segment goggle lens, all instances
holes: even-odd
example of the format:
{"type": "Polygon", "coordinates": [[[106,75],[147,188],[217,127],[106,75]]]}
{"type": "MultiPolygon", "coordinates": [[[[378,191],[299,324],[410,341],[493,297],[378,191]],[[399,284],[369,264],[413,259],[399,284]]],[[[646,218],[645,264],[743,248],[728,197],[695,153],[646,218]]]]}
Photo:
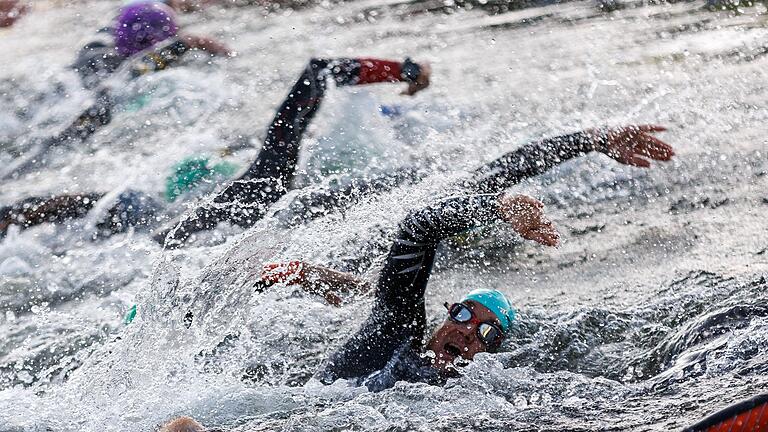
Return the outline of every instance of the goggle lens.
{"type": "Polygon", "coordinates": [[[472,313],[470,309],[466,306],[460,303],[459,303],[452,306],[449,311],[451,318],[455,321],[460,323],[464,323],[469,322],[472,318],[472,313]]]}
{"type": "Polygon", "coordinates": [[[495,326],[485,323],[481,323],[478,328],[478,333],[484,343],[488,345],[492,344],[496,341],[499,336],[498,330],[495,326]]]}

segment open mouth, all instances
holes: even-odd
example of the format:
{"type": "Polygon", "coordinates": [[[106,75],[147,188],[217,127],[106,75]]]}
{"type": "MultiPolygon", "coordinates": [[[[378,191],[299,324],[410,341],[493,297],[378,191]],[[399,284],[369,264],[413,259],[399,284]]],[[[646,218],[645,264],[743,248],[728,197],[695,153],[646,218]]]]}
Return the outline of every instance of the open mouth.
{"type": "Polygon", "coordinates": [[[459,357],[461,354],[461,350],[456,344],[450,343],[446,343],[443,348],[445,352],[454,357],[459,357]]]}

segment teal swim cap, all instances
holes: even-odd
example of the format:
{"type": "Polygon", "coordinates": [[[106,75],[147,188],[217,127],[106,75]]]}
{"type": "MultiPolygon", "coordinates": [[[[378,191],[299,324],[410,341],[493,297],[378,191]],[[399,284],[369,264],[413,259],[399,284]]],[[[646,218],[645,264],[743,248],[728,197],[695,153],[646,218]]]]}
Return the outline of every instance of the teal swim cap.
{"type": "Polygon", "coordinates": [[[166,178],[166,187],[165,196],[168,201],[172,202],[181,195],[186,192],[193,189],[203,181],[213,178],[217,176],[227,178],[233,175],[237,169],[236,165],[226,162],[221,162],[209,167],[209,160],[204,157],[197,156],[185,159],[179,163],[174,168],[174,173],[166,178]]]}
{"type": "Polygon", "coordinates": [[[510,330],[512,323],[516,317],[516,312],[502,292],[497,290],[483,289],[475,289],[466,295],[462,300],[462,302],[469,300],[476,302],[486,307],[497,316],[501,324],[502,330],[506,333],[510,330]]]}

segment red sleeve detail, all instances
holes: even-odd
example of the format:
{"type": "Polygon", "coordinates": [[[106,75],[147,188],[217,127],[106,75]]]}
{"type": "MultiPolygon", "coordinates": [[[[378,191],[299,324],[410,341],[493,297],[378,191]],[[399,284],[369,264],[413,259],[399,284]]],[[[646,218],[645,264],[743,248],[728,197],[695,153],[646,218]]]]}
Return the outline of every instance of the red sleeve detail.
{"type": "Polygon", "coordinates": [[[401,74],[401,62],[390,61],[377,59],[357,59],[361,65],[360,70],[358,84],[364,84],[386,82],[397,82],[402,81],[401,74]]]}

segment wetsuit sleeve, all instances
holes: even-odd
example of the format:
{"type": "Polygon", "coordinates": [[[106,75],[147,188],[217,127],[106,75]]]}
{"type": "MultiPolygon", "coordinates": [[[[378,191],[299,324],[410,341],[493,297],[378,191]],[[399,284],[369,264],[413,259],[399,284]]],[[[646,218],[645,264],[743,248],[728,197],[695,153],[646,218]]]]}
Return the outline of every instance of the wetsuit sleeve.
{"type": "Polygon", "coordinates": [[[498,219],[497,194],[450,198],[433,206],[411,213],[401,224],[377,283],[376,297],[372,312],[359,331],[331,356],[325,369],[318,377],[326,384],[340,378],[362,378],[384,367],[397,350],[408,344],[419,345],[424,335],[426,321],[424,295],[433,264],[437,246],[442,239],[453,236],[469,229],[488,224],[498,219]]]}
{"type": "Polygon", "coordinates": [[[339,86],[349,86],[391,81],[396,73],[403,75],[394,62],[372,59],[339,58],[335,59],[312,59],[306,67],[280,107],[270,125],[262,148],[255,160],[245,173],[217,196],[214,200],[215,207],[202,207],[196,210],[194,215],[178,224],[168,240],[181,243],[194,232],[211,229],[221,221],[226,220],[244,227],[249,227],[264,216],[268,208],[286,194],[293,180],[299,156],[301,138],[321,105],[329,79],[339,86]]]}
{"type": "Polygon", "coordinates": [[[498,219],[497,203],[498,194],[487,194],[446,199],[436,205],[412,213],[400,224],[398,234],[389,252],[386,263],[381,272],[377,287],[376,296],[381,305],[398,312],[412,314],[422,309],[415,306],[422,302],[428,278],[431,272],[435,251],[440,241],[476,227],[486,225],[498,219]]]}
{"type": "Polygon", "coordinates": [[[427,173],[413,167],[403,167],[383,173],[349,180],[327,187],[322,187],[304,191],[296,196],[294,200],[284,209],[277,212],[276,216],[284,226],[293,226],[328,214],[335,211],[343,211],[355,205],[366,197],[376,194],[387,192],[399,186],[419,182],[427,173]]]}
{"type": "Polygon", "coordinates": [[[399,82],[404,80],[402,73],[402,63],[393,61],[374,59],[359,59],[360,68],[358,80],[358,84],[363,84],[383,82],[399,82]]]}
{"type": "Polygon", "coordinates": [[[534,143],[529,144],[506,154],[474,171],[471,179],[463,185],[469,189],[481,193],[498,193],[523,180],[543,173],[555,166],[571,159],[599,149],[602,144],[596,141],[588,134],[584,132],[577,133],[550,138],[534,143]]]}
{"type": "Polygon", "coordinates": [[[45,223],[61,223],[71,219],[80,218],[88,213],[103,195],[95,193],[88,194],[66,195],[46,198],[38,197],[28,198],[11,206],[0,208],[0,238],[4,237],[10,225],[18,225],[22,230],[45,223]]]}

